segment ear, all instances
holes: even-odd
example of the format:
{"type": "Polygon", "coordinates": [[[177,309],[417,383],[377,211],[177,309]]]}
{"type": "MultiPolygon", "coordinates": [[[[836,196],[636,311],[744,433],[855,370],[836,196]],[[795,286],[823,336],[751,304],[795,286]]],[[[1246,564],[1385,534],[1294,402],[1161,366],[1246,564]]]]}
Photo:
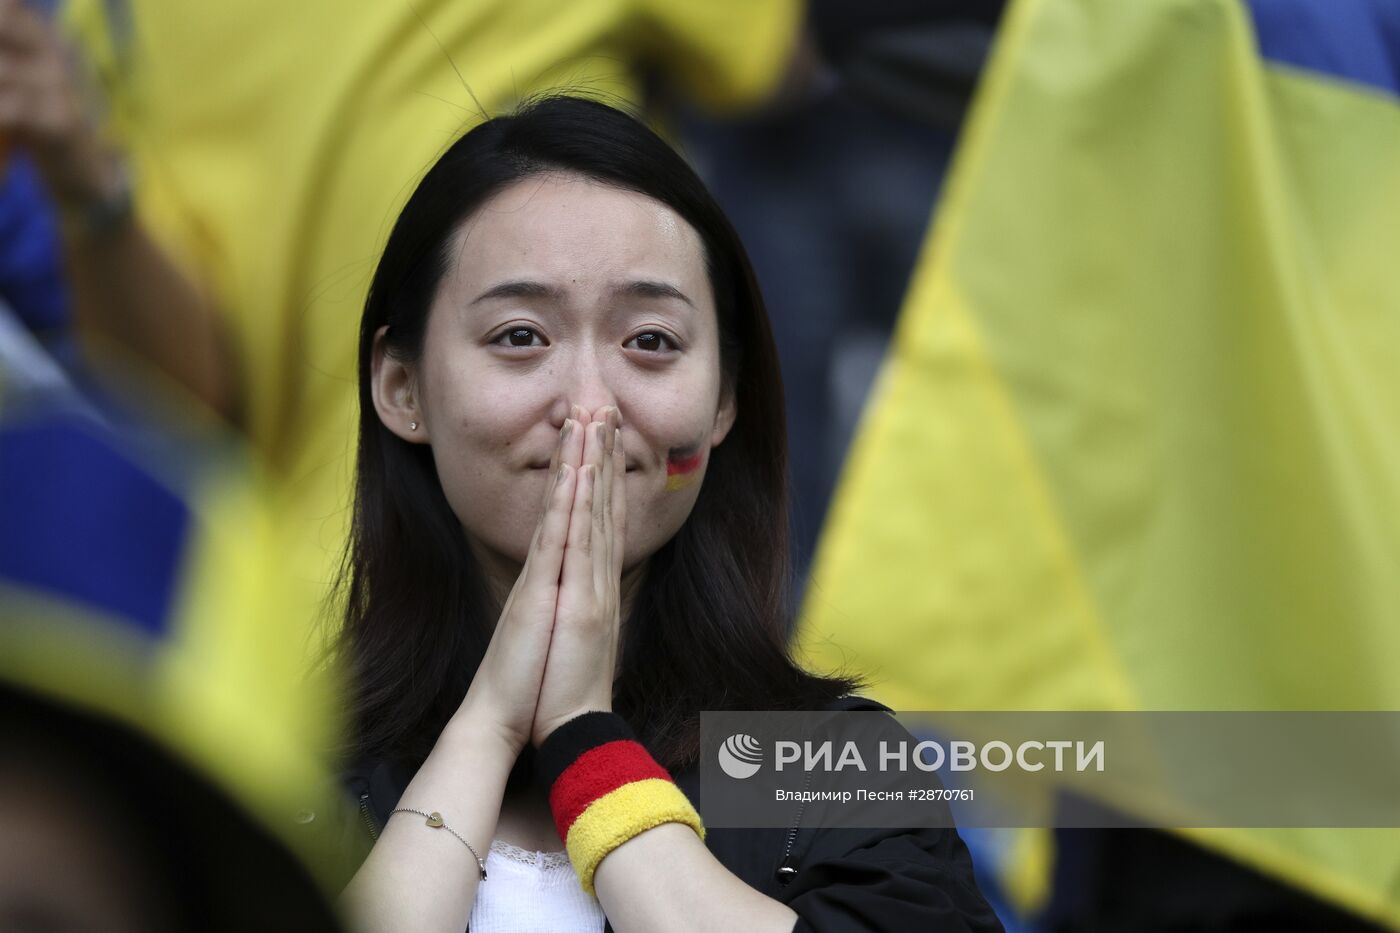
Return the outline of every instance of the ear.
{"type": "Polygon", "coordinates": [[[725,438],[731,429],[737,416],[737,410],[734,391],[727,389],[722,389],[720,402],[710,440],[711,447],[717,447],[725,438]]]}
{"type": "Polygon", "coordinates": [[[385,336],[389,328],[386,324],[377,330],[373,341],[371,363],[371,388],[375,409],[381,421],[388,430],[409,443],[428,443],[429,433],[423,412],[418,403],[416,371],[412,365],[397,359],[385,352],[385,336]],[[409,427],[416,422],[416,429],[409,427]]]}

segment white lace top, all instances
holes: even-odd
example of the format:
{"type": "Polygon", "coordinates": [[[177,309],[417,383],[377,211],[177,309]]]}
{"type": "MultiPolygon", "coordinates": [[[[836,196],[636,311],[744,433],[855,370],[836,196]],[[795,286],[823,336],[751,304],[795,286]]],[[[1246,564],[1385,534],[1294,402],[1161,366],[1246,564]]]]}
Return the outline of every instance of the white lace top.
{"type": "Polygon", "coordinates": [[[491,843],[486,860],[487,879],[478,885],[468,929],[472,933],[600,933],[605,927],[605,914],[596,898],[584,892],[566,852],[535,852],[497,840],[491,843]]]}

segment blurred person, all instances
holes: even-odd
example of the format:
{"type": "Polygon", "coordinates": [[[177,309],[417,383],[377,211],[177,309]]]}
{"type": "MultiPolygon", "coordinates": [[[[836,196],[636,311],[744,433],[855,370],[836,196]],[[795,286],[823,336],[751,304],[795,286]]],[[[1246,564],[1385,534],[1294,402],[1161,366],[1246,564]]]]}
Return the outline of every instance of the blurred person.
{"type": "Polygon", "coordinates": [[[304,867],[252,816],[193,767],[136,730],[106,716],[0,680],[0,933],[194,933],[198,931],[340,931],[340,922],[304,867]]]}
{"type": "Polygon", "coordinates": [[[428,171],[395,224],[372,284],[359,331],[360,449],[341,650],[351,677],[352,747],[348,783],[376,844],[343,896],[363,930],[573,930],[738,929],[999,930],[955,829],[804,829],[705,830],[694,809],[702,709],[889,709],[851,693],[859,682],[803,671],[786,652],[789,595],[782,384],[769,325],[743,247],[719,208],[681,158],[634,118],[585,98],[547,98],[470,130],[428,171]]]}
{"type": "Polygon", "coordinates": [[[81,333],[102,336],[115,345],[133,347],[211,408],[228,412],[230,394],[227,337],[198,288],[172,261],[142,225],[132,222],[129,182],[117,150],[98,136],[94,101],[84,93],[72,55],[52,21],[22,0],[0,0],[0,137],[32,159],[60,219],[64,246],[63,263],[74,317],[81,333]]]}

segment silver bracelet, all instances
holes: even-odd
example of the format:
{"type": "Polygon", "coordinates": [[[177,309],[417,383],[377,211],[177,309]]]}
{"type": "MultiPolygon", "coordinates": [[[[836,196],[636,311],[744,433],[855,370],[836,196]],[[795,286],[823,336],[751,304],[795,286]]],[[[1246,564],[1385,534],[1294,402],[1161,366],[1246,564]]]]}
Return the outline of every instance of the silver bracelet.
{"type": "Polygon", "coordinates": [[[485,863],[466,839],[450,827],[446,825],[440,813],[436,812],[428,813],[420,810],[409,808],[399,808],[391,811],[390,816],[397,813],[411,813],[424,817],[427,827],[445,829],[465,845],[476,859],[480,870],[480,880],[485,880],[487,876],[485,863]]]}

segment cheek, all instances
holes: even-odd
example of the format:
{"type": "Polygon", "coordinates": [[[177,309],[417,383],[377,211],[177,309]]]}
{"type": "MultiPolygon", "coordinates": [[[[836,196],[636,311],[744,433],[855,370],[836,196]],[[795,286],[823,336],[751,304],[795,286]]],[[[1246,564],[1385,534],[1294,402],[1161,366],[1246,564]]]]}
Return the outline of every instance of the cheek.
{"type": "Polygon", "coordinates": [[[491,365],[489,360],[460,355],[434,360],[427,374],[424,399],[432,441],[437,457],[451,453],[464,462],[453,472],[485,472],[489,460],[519,460],[522,456],[519,445],[541,418],[541,387],[526,380],[510,378],[491,365]]]}
{"type": "Polygon", "coordinates": [[[547,471],[529,471],[511,470],[495,456],[444,455],[436,445],[434,457],[445,498],[462,529],[496,552],[521,562],[525,560],[530,539],[542,513],[543,498],[547,482],[547,471]]]}
{"type": "Polygon", "coordinates": [[[627,511],[624,565],[630,567],[651,556],[673,538],[689,518],[693,510],[702,485],[698,478],[683,485],[676,485],[672,479],[656,474],[639,475],[629,474],[627,485],[627,511]]]}
{"type": "Polygon", "coordinates": [[[476,422],[499,416],[511,403],[512,398],[518,396],[519,384],[513,386],[487,365],[464,352],[450,353],[442,351],[429,356],[422,373],[425,405],[429,408],[430,420],[451,426],[465,423],[474,427],[476,422]]]}
{"type": "Polygon", "coordinates": [[[520,448],[521,439],[527,436],[532,422],[531,410],[519,393],[504,392],[489,379],[437,379],[430,388],[429,404],[432,455],[445,497],[463,528],[501,552],[519,556],[521,540],[527,544],[538,515],[546,474],[520,469],[532,453],[520,448]]]}
{"type": "Polygon", "coordinates": [[[629,474],[627,484],[627,559],[629,563],[653,553],[673,537],[690,515],[700,491],[710,452],[708,446],[714,414],[695,407],[678,411],[673,409],[653,425],[633,423],[634,430],[646,437],[648,469],[644,472],[629,474]]]}
{"type": "Polygon", "coordinates": [[[714,422],[714,412],[705,404],[702,393],[691,393],[690,397],[681,394],[663,398],[651,397],[645,399],[646,404],[633,406],[631,410],[631,424],[635,437],[645,442],[648,465],[661,477],[661,489],[672,492],[679,491],[698,481],[702,474],[714,422]]]}

